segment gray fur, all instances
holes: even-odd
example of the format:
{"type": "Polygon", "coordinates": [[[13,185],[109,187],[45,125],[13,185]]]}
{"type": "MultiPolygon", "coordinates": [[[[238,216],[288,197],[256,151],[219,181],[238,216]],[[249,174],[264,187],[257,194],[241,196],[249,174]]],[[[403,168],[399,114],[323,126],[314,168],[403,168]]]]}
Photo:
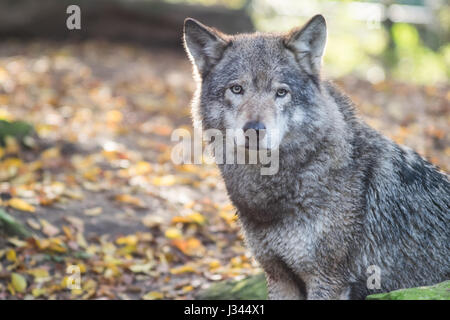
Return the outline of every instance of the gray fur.
{"type": "Polygon", "coordinates": [[[410,149],[396,144],[369,127],[355,115],[351,101],[332,84],[320,78],[320,63],[326,39],[325,21],[322,16],[316,16],[304,27],[287,34],[244,34],[233,36],[225,35],[188,18],[185,23],[185,44],[199,82],[193,105],[194,123],[206,129],[213,128],[221,130],[242,126],[243,122],[256,120],[269,123],[283,133],[278,146],[280,157],[279,172],[271,176],[260,175],[260,164],[250,165],[225,164],[219,166],[231,200],[238,210],[247,243],[266,273],[270,299],[362,299],[368,294],[410,287],[434,284],[450,277],[450,238],[449,226],[450,184],[447,176],[410,149]],[[371,264],[381,268],[381,290],[369,290],[366,285],[367,277],[366,270],[371,264]],[[273,95],[280,83],[289,87],[289,96],[280,100],[273,95]],[[244,93],[238,97],[229,94],[229,85],[233,83],[243,84],[244,93]]]}

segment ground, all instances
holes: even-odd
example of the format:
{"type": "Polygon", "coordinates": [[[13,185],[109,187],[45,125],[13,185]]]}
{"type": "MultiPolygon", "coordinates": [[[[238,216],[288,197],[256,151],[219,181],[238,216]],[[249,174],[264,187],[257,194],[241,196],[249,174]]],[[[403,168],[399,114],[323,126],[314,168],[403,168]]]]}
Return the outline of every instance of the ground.
{"type": "MultiPolygon", "coordinates": [[[[170,156],[174,143],[170,138],[173,130],[180,127],[191,130],[189,101],[195,87],[188,61],[182,53],[137,46],[94,41],[70,43],[4,41],[0,47],[0,119],[27,121],[35,126],[36,134],[23,144],[13,139],[7,139],[5,147],[0,147],[0,208],[28,227],[34,233],[28,240],[0,235],[0,299],[111,299],[191,299],[202,289],[219,280],[241,278],[261,271],[244,245],[235,212],[227,197],[224,185],[214,165],[174,165],[170,156]],[[74,265],[81,271],[81,289],[67,288],[74,278],[69,267],[74,265]]],[[[354,100],[362,117],[371,125],[396,141],[410,146],[448,172],[450,151],[448,133],[450,92],[448,87],[421,87],[387,81],[374,85],[353,77],[346,77],[336,81],[354,100]]]]}

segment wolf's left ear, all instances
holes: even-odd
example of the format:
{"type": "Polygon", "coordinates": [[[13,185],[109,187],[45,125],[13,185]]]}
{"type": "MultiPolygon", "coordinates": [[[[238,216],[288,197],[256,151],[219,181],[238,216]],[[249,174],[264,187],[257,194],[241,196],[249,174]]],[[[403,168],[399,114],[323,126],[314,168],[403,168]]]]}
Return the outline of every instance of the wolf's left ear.
{"type": "Polygon", "coordinates": [[[184,28],[183,39],[186,50],[191,60],[202,74],[211,68],[216,63],[219,61],[225,48],[229,43],[227,36],[212,28],[205,26],[196,20],[188,17],[184,22],[184,28]]]}
{"type": "Polygon", "coordinates": [[[325,18],[319,14],[310,19],[303,27],[294,29],[285,37],[284,42],[287,48],[294,52],[299,62],[306,70],[308,72],[312,74],[319,74],[323,55],[326,43],[327,35],[327,31],[325,18]]]}

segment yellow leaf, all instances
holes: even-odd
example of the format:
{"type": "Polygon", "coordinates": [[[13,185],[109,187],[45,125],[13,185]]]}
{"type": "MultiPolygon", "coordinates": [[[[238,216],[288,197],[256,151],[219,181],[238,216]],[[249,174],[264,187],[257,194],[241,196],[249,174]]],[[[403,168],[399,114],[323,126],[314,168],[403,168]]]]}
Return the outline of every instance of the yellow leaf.
{"type": "Polygon", "coordinates": [[[237,222],[237,215],[232,211],[220,211],[219,214],[219,216],[223,219],[229,224],[234,223],[236,220],[237,222]]]}
{"type": "Polygon", "coordinates": [[[33,289],[32,290],[32,295],[36,298],[47,294],[47,289],[45,288],[35,288],[33,289]]]}
{"type": "Polygon", "coordinates": [[[87,273],[86,272],[86,265],[82,263],[78,263],[77,265],[79,268],[81,274],[87,273]]]}
{"type": "Polygon", "coordinates": [[[201,214],[197,212],[195,212],[187,216],[194,222],[198,224],[202,225],[204,224],[206,220],[204,216],[201,214]]]}
{"type": "Polygon", "coordinates": [[[52,159],[56,158],[60,158],[61,156],[60,151],[58,148],[54,147],[52,148],[47,149],[41,153],[41,158],[44,160],[52,159]]]}
{"type": "Polygon", "coordinates": [[[155,291],[151,291],[143,296],[142,299],[147,300],[159,300],[164,298],[164,297],[163,293],[155,291]]]}
{"type": "Polygon", "coordinates": [[[11,278],[11,283],[14,290],[20,293],[22,293],[26,291],[27,285],[26,279],[21,275],[17,273],[12,273],[11,278]]]}
{"type": "Polygon", "coordinates": [[[130,266],[129,268],[132,272],[137,273],[147,273],[154,267],[154,263],[148,263],[146,264],[135,264],[130,266]]]}
{"type": "Polygon", "coordinates": [[[191,291],[195,288],[191,285],[186,285],[188,286],[184,286],[182,289],[182,291],[186,293],[191,291]]]}
{"type": "Polygon", "coordinates": [[[40,222],[42,226],[42,232],[46,235],[50,237],[52,237],[59,233],[60,232],[58,228],[50,223],[44,219],[40,219],[40,222]]]}
{"type": "Polygon", "coordinates": [[[6,255],[7,260],[11,262],[16,262],[17,260],[16,254],[15,250],[11,249],[9,250],[8,251],[6,255]]]}
{"type": "Polygon", "coordinates": [[[122,121],[123,119],[123,115],[120,111],[116,110],[112,110],[106,113],[106,118],[107,122],[112,123],[118,123],[122,121]]]}
{"type": "Polygon", "coordinates": [[[168,228],[165,232],[165,236],[169,239],[178,239],[182,238],[182,235],[180,230],[176,228],[168,228]]]}
{"type": "Polygon", "coordinates": [[[164,220],[161,216],[151,215],[147,215],[141,219],[142,223],[144,226],[151,228],[160,226],[164,221],[164,220]]]}
{"type": "Polygon", "coordinates": [[[194,238],[189,238],[188,240],[178,239],[176,239],[172,240],[172,244],[185,254],[191,256],[191,255],[200,254],[204,252],[204,248],[202,244],[198,239],[194,238]]]}
{"type": "Polygon", "coordinates": [[[27,242],[25,241],[20,240],[14,237],[15,238],[8,238],[8,242],[12,244],[17,247],[23,247],[27,245],[27,242]]]}
{"type": "Polygon", "coordinates": [[[27,273],[31,275],[36,279],[34,280],[41,278],[48,278],[49,276],[49,274],[47,270],[42,268],[34,268],[36,269],[31,269],[27,270],[27,273]]]}
{"type": "Polygon", "coordinates": [[[20,150],[20,145],[16,138],[11,136],[6,136],[4,139],[6,145],[5,152],[8,154],[17,154],[20,150]]]}
{"type": "Polygon", "coordinates": [[[129,236],[120,237],[116,239],[116,243],[119,245],[124,245],[135,246],[138,242],[138,237],[135,235],[127,235],[129,236]]]}
{"type": "Polygon", "coordinates": [[[87,248],[88,244],[86,240],[81,232],[78,232],[76,236],[76,240],[78,244],[79,245],[83,248],[87,248]]]}
{"type": "Polygon", "coordinates": [[[63,227],[62,225],[62,229],[66,237],[71,240],[74,240],[74,237],[70,228],[69,227],[64,225],[63,227]]]}
{"type": "Polygon", "coordinates": [[[182,274],[187,273],[193,273],[195,272],[195,268],[191,265],[186,265],[182,266],[173,268],[170,269],[170,273],[174,275],[182,274]]]}
{"type": "Polygon", "coordinates": [[[134,176],[135,175],[144,175],[149,173],[152,171],[152,167],[151,164],[145,161],[139,161],[139,162],[134,165],[135,166],[130,167],[128,171],[130,175],[134,176]]]}
{"type": "Polygon", "coordinates": [[[173,223],[196,223],[200,225],[202,225],[204,224],[206,220],[204,216],[198,212],[195,212],[185,216],[177,216],[173,217],[172,222],[173,223]]]}
{"type": "Polygon", "coordinates": [[[84,210],[84,214],[88,216],[96,216],[100,215],[103,211],[103,208],[101,207],[96,207],[92,208],[84,210]]]}
{"type": "Polygon", "coordinates": [[[19,198],[12,198],[8,201],[8,205],[16,209],[23,211],[31,212],[35,212],[35,208],[34,207],[23,200],[19,198]]]}
{"type": "Polygon", "coordinates": [[[218,260],[214,260],[209,263],[209,268],[210,270],[214,270],[220,267],[221,265],[219,261],[218,260]]]}
{"type": "Polygon", "coordinates": [[[157,186],[170,186],[174,185],[177,181],[175,176],[173,175],[165,175],[167,176],[156,177],[152,179],[152,183],[157,186]]]}
{"type": "Polygon", "coordinates": [[[137,206],[138,207],[142,207],[140,208],[146,207],[145,203],[141,202],[143,201],[138,198],[127,194],[121,194],[115,196],[115,200],[121,202],[137,206]]]}
{"type": "Polygon", "coordinates": [[[32,228],[36,230],[40,230],[41,229],[41,225],[37,222],[31,219],[27,219],[26,221],[28,225],[32,228]]]}

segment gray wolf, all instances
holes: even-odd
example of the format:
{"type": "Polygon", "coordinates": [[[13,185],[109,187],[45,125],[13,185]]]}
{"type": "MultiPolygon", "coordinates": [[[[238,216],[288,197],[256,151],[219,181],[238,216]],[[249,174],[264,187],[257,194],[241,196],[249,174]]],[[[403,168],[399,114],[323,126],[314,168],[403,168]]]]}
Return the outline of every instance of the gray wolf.
{"type": "MultiPolygon", "coordinates": [[[[225,130],[240,128],[259,132],[273,130],[277,132],[275,140],[261,134],[257,148],[279,151],[279,171],[272,175],[260,175],[259,164],[219,164],[230,198],[237,209],[247,244],[266,273],[270,299],[362,299],[368,294],[437,283],[450,277],[450,234],[449,229],[450,185],[448,177],[409,148],[398,145],[371,128],[356,116],[352,102],[330,82],[322,79],[320,72],[327,34],[324,16],[317,15],[304,25],[285,34],[263,33],[228,35],[188,18],[184,24],[184,44],[193,66],[198,86],[193,102],[193,123],[207,129],[225,130]],[[378,287],[369,287],[367,271],[373,265],[380,271],[378,287]]],[[[247,147],[246,142],[237,140],[236,144],[247,147]]]]}

